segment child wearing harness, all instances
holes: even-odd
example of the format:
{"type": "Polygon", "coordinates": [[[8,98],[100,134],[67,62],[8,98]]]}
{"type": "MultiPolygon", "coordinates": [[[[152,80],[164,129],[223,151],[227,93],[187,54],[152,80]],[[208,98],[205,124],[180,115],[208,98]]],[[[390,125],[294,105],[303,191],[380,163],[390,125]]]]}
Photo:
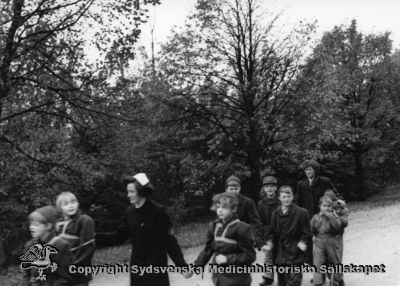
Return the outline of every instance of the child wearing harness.
{"type": "MultiPolygon", "coordinates": [[[[62,218],[56,223],[56,231],[58,236],[66,240],[70,244],[72,256],[73,257],[72,264],[82,266],[90,266],[95,249],[95,242],[94,238],[95,232],[95,225],[92,218],[80,212],[79,207],[79,203],[75,195],[70,192],[61,192],[56,199],[56,205],[58,209],[62,214],[62,218]]],[[[83,286],[87,286],[92,277],[90,275],[86,276],[83,274],[76,273],[74,278],[78,281],[76,285],[83,286]]]]}
{"type": "Polygon", "coordinates": [[[30,241],[25,244],[24,253],[21,257],[21,268],[23,271],[23,286],[69,286],[76,285],[74,279],[69,272],[68,268],[72,260],[69,244],[63,239],[55,235],[54,228],[57,218],[57,210],[51,206],[46,206],[37,209],[28,216],[29,222],[29,228],[32,238],[30,241]],[[36,267],[37,259],[42,261],[49,258],[49,266],[53,265],[54,262],[57,267],[55,269],[50,267],[42,268],[36,267]],[[47,247],[52,245],[57,251],[47,247]],[[40,242],[41,246],[36,245],[40,242]]]}
{"type": "MultiPolygon", "coordinates": [[[[213,199],[213,207],[216,211],[218,216],[217,220],[211,223],[207,236],[206,244],[194,263],[196,265],[205,266],[211,258],[211,263],[220,266],[239,265],[250,265],[255,261],[256,255],[255,251],[253,247],[254,243],[254,237],[253,230],[251,226],[239,220],[236,211],[238,203],[238,199],[236,195],[231,193],[226,192],[216,195],[213,199]]],[[[227,273],[223,271],[213,272],[212,277],[214,285],[223,286],[250,286],[251,282],[251,277],[249,273],[227,273]]]]}

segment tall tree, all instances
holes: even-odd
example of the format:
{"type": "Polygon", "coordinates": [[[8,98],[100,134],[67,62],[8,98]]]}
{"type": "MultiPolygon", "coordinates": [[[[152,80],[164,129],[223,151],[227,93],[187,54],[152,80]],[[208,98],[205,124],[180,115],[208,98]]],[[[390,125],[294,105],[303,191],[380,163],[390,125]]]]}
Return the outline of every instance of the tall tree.
{"type": "Polygon", "coordinates": [[[236,162],[240,162],[246,166],[251,178],[251,195],[256,199],[261,183],[261,174],[264,167],[270,163],[272,149],[277,143],[291,139],[290,128],[304,111],[306,103],[301,98],[302,91],[307,84],[306,72],[302,67],[302,58],[308,45],[313,25],[303,25],[298,29],[284,33],[275,29],[278,16],[266,18],[264,12],[255,0],[239,1],[197,1],[196,13],[189,17],[185,31],[177,32],[163,48],[163,60],[159,63],[162,76],[169,85],[173,95],[163,101],[180,111],[182,120],[197,120],[199,124],[209,125],[208,149],[218,154],[217,158],[225,157],[236,162]]]}
{"type": "Polygon", "coordinates": [[[20,228],[26,221],[25,214],[33,208],[50,202],[56,193],[64,190],[77,191],[93,190],[96,180],[106,174],[105,162],[101,160],[101,144],[108,139],[104,129],[116,120],[131,120],[132,117],[123,112],[117,93],[111,89],[106,70],[111,68],[102,60],[90,65],[87,49],[92,45],[103,59],[110,49],[126,52],[122,47],[133,46],[140,31],[140,23],[146,19],[145,3],[156,3],[160,1],[149,1],[131,0],[110,2],[105,0],[8,0],[0,2],[0,181],[0,227],[8,240],[19,241],[26,228],[20,228]],[[86,38],[93,38],[93,44],[86,38]]]}
{"type": "Polygon", "coordinates": [[[390,55],[392,46],[389,33],[378,35],[374,34],[366,35],[358,31],[356,20],[353,20],[349,26],[337,26],[331,31],[324,34],[320,43],[315,49],[309,62],[313,64],[314,70],[320,81],[314,90],[317,95],[314,105],[315,109],[312,116],[316,122],[316,126],[320,131],[320,143],[333,144],[335,149],[352,156],[353,160],[355,183],[354,181],[355,191],[361,198],[365,198],[364,177],[364,156],[382,141],[390,130],[389,122],[393,121],[398,115],[393,108],[393,102],[391,98],[391,90],[394,83],[393,67],[390,55]]]}
{"type": "MultiPolygon", "coordinates": [[[[88,47],[85,40],[92,30],[97,45],[105,54],[109,48],[116,49],[122,44],[125,48],[128,44],[133,44],[140,32],[138,25],[146,19],[145,9],[139,0],[131,1],[127,0],[114,3],[101,0],[34,0],[30,1],[20,0],[1,1],[0,8],[0,51],[0,123],[4,123],[22,114],[54,107],[52,111],[58,113],[57,108],[63,103],[68,103],[71,108],[86,106],[91,99],[89,93],[84,91],[89,84],[95,67],[88,67],[84,49],[88,47]],[[115,25],[117,18],[120,25],[115,25]],[[45,92],[49,96],[42,96],[45,92]]],[[[147,3],[157,3],[160,1],[143,1],[147,3]]]]}

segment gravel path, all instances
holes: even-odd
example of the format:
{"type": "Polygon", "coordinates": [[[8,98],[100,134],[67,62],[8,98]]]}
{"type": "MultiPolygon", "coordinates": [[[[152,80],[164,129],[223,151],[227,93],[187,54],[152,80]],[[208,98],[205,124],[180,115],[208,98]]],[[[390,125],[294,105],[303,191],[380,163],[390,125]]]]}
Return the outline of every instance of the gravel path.
{"type": "MultiPolygon", "coordinates": [[[[368,210],[355,212],[350,214],[350,221],[344,237],[344,264],[358,264],[385,265],[385,273],[373,273],[369,275],[362,273],[345,273],[345,279],[346,285],[357,286],[378,286],[400,285],[400,245],[399,241],[400,233],[400,204],[389,205],[389,206],[373,208],[368,210]]],[[[95,276],[91,286],[129,286],[129,278],[127,273],[114,275],[107,275],[103,274],[95,276]]],[[[171,286],[193,286],[197,285],[206,286],[212,286],[210,274],[206,272],[203,279],[196,275],[189,279],[184,279],[180,274],[170,273],[171,286]]],[[[192,262],[200,251],[202,247],[197,247],[184,250],[185,257],[188,262],[192,262]]],[[[311,285],[310,280],[312,277],[312,273],[305,273],[302,285],[311,285]]],[[[257,273],[253,275],[253,286],[257,285],[261,280],[261,274],[257,273]]],[[[257,255],[257,263],[263,263],[262,254],[260,251],[257,255]]]]}

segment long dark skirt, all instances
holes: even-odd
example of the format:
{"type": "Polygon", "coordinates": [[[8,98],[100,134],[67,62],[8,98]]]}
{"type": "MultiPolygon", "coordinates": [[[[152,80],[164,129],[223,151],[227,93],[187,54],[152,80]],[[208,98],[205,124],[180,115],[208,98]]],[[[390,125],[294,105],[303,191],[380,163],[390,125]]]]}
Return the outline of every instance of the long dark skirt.
{"type": "Polygon", "coordinates": [[[168,286],[170,285],[169,280],[168,273],[154,274],[149,274],[147,273],[142,276],[139,276],[141,275],[135,273],[131,273],[130,278],[130,285],[133,286],[168,286]]]}

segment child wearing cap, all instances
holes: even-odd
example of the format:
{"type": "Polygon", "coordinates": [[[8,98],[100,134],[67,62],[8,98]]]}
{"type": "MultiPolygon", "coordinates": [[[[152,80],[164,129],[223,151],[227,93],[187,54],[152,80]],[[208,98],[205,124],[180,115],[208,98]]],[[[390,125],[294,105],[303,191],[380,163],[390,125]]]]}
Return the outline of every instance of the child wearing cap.
{"type": "MultiPolygon", "coordinates": [[[[213,208],[217,213],[218,219],[210,224],[207,236],[206,244],[194,263],[196,265],[205,266],[213,256],[212,263],[222,266],[237,265],[250,265],[255,261],[256,255],[254,248],[253,250],[254,238],[253,231],[251,226],[239,220],[238,216],[236,212],[238,204],[238,200],[237,196],[228,192],[217,194],[213,199],[213,208]]],[[[222,272],[212,272],[212,278],[214,285],[221,286],[250,286],[251,282],[251,275],[248,273],[226,273],[222,272]]]]}
{"type": "MultiPolygon", "coordinates": [[[[74,265],[85,266],[91,266],[91,262],[95,249],[95,242],[94,238],[95,230],[95,224],[92,218],[79,210],[79,203],[76,196],[70,192],[62,192],[57,196],[56,203],[57,209],[61,212],[62,217],[56,224],[56,234],[66,240],[70,245],[73,258],[72,262],[74,265]]],[[[78,286],[87,286],[92,277],[91,274],[87,275],[76,273],[74,275],[78,286]]]]}
{"type": "Polygon", "coordinates": [[[226,187],[225,191],[237,195],[238,199],[238,204],[236,212],[240,220],[252,226],[254,231],[255,239],[255,247],[259,248],[263,245],[262,234],[262,228],[259,215],[257,209],[256,205],[252,199],[245,196],[240,193],[241,189],[241,183],[239,178],[233,175],[226,179],[225,183],[226,187]]]}
{"type": "Polygon", "coordinates": [[[54,228],[57,218],[57,210],[51,206],[47,206],[37,209],[28,216],[29,222],[29,228],[32,238],[30,241],[25,244],[24,253],[29,252],[34,244],[39,243],[43,244],[44,246],[49,245],[55,247],[58,253],[50,253],[51,262],[56,262],[58,267],[53,273],[49,268],[45,269],[44,273],[46,276],[46,280],[42,281],[34,279],[39,276],[38,268],[34,267],[29,268],[20,266],[23,270],[23,286],[33,286],[76,285],[74,279],[69,272],[69,267],[72,262],[72,258],[69,245],[66,241],[55,234],[54,228]]]}
{"type": "MultiPolygon", "coordinates": [[[[268,176],[263,179],[263,185],[261,189],[260,194],[261,199],[258,203],[258,211],[260,218],[262,227],[263,237],[263,242],[267,243],[270,240],[269,236],[271,232],[271,221],[272,213],[280,206],[280,202],[277,196],[277,179],[272,176],[268,176]]],[[[274,258],[273,251],[275,249],[268,248],[265,244],[262,248],[265,255],[264,264],[269,265],[273,265],[274,258]]],[[[263,280],[260,284],[260,286],[271,285],[274,281],[274,272],[267,272],[263,274],[263,280]]]]}
{"type": "MultiPolygon", "coordinates": [[[[273,212],[271,220],[271,235],[265,249],[276,248],[275,264],[280,265],[302,265],[306,260],[306,252],[307,247],[306,242],[311,239],[310,222],[307,210],[298,206],[293,203],[293,189],[289,186],[281,186],[278,191],[281,206],[273,212]]],[[[278,285],[283,286],[300,286],[302,282],[302,273],[295,272],[282,273],[278,273],[278,285]]]]}
{"type": "MultiPolygon", "coordinates": [[[[338,249],[337,235],[342,231],[342,224],[341,220],[332,208],[333,202],[328,196],[324,196],[320,199],[319,204],[320,212],[311,218],[311,230],[314,237],[313,239],[314,243],[313,256],[314,265],[318,268],[314,274],[313,283],[319,286],[323,284],[323,275],[318,269],[324,264],[340,264],[340,259],[338,249]]],[[[341,273],[331,273],[331,285],[338,286],[343,282],[341,273]]]]}

